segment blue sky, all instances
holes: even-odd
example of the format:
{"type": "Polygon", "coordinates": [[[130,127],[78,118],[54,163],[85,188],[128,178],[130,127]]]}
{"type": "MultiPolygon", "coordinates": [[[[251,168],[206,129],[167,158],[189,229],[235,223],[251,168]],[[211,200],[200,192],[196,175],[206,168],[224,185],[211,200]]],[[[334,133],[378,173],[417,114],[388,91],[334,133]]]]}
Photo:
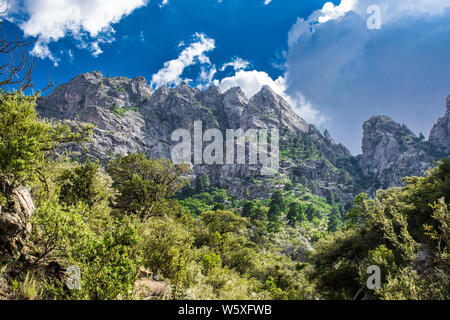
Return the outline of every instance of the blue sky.
{"type": "Polygon", "coordinates": [[[444,112],[445,97],[450,94],[450,0],[335,0],[330,3],[320,0],[160,0],[156,1],[134,0],[85,1],[81,0],[10,0],[7,28],[12,31],[16,30],[37,41],[30,54],[39,57],[33,74],[36,88],[44,87],[50,77],[56,82],[65,82],[82,72],[101,70],[105,75],[134,77],[142,74],[155,89],[161,85],[176,85],[185,80],[201,89],[215,83],[223,90],[240,84],[249,97],[266,84],[285,97],[298,114],[321,129],[328,128],[335,140],[344,144],[355,154],[360,153],[362,123],[372,115],[385,114],[405,124],[417,133],[422,132],[427,136],[433,124],[444,112]],[[372,5],[376,5],[380,12],[381,29],[368,28],[367,22],[373,15],[366,10],[372,5]]]}

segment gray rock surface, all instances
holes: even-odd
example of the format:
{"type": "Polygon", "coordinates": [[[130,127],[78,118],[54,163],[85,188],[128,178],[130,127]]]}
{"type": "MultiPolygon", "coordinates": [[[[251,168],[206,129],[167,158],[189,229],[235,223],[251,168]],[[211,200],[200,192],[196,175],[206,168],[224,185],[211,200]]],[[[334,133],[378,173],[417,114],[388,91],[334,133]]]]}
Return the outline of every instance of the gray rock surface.
{"type": "Polygon", "coordinates": [[[421,175],[432,165],[434,160],[444,157],[446,155],[436,151],[432,144],[419,138],[404,125],[400,125],[388,117],[384,116],[377,116],[370,119],[364,123],[363,128],[362,154],[359,161],[364,177],[371,179],[372,183],[368,188],[368,192],[373,192],[380,188],[385,189],[390,187],[403,185],[401,179],[406,176],[421,175]]]}
{"type": "MultiPolygon", "coordinates": [[[[26,245],[26,241],[31,231],[31,218],[35,210],[35,208],[28,189],[22,188],[18,188],[13,190],[6,207],[0,207],[0,258],[4,259],[17,258],[23,253],[26,245]]],[[[0,175],[0,183],[5,186],[9,183],[5,178],[0,175]]]]}
{"type": "Polygon", "coordinates": [[[432,145],[436,147],[445,152],[450,153],[450,94],[446,100],[446,111],[443,117],[438,119],[437,123],[433,127],[430,133],[429,140],[432,145]]]}
{"type": "Polygon", "coordinates": [[[86,151],[76,147],[69,147],[81,157],[89,155],[105,161],[121,155],[142,152],[153,158],[170,158],[172,132],[179,128],[190,130],[192,135],[194,121],[202,121],[204,130],[216,127],[224,133],[226,129],[261,129],[278,128],[280,132],[280,142],[281,160],[279,174],[271,177],[259,176],[259,167],[250,165],[197,165],[193,167],[192,180],[204,174],[208,174],[213,185],[227,189],[236,197],[261,198],[269,196],[274,189],[290,187],[295,191],[298,185],[302,185],[312,192],[324,197],[333,192],[338,200],[348,201],[361,191],[373,192],[379,188],[385,188],[401,184],[401,178],[408,175],[420,175],[438,158],[449,152],[449,110],[432,131],[430,142],[422,141],[407,128],[384,116],[374,117],[364,124],[363,154],[354,158],[343,145],[335,143],[327,130],[323,134],[314,126],[307,123],[294,112],[286,101],[267,86],[263,86],[260,92],[248,98],[238,86],[223,93],[215,85],[203,91],[190,87],[184,83],[175,88],[161,87],[153,93],[143,77],[132,79],[121,77],[106,77],[95,71],[77,76],[69,82],[58,87],[49,95],[38,100],[38,110],[43,117],[66,121],[72,124],[91,123],[96,126],[93,138],[86,151]]]}

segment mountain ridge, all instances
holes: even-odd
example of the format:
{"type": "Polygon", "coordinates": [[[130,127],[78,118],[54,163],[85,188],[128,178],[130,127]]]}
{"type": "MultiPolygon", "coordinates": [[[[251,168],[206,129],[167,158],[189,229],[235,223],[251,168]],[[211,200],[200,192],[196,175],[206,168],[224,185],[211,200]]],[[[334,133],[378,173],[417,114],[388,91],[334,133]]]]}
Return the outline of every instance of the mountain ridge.
{"type": "Polygon", "coordinates": [[[194,181],[207,173],[213,185],[224,188],[237,197],[261,198],[269,196],[275,189],[283,188],[295,191],[303,187],[315,194],[345,202],[351,200],[358,192],[374,193],[377,189],[401,185],[401,177],[408,175],[420,175],[440,157],[448,156],[450,148],[443,132],[449,122],[450,95],[447,101],[447,113],[437,122],[430,135],[430,141],[424,141],[417,137],[406,127],[385,116],[371,117],[363,126],[362,155],[352,156],[346,147],[335,142],[326,129],[323,134],[313,125],[309,124],[295,113],[286,101],[268,86],[263,86],[259,92],[248,99],[240,87],[232,88],[222,93],[218,87],[212,86],[202,91],[184,83],[174,88],[163,86],[154,91],[147,84],[145,78],[105,77],[98,71],[82,74],[56,88],[47,96],[38,99],[37,109],[42,117],[66,121],[74,125],[85,122],[93,123],[96,127],[88,152],[74,149],[82,157],[87,155],[106,161],[117,156],[131,153],[142,152],[153,158],[170,158],[171,134],[177,128],[192,130],[194,121],[202,121],[204,130],[211,128],[224,129],[262,129],[279,128],[281,164],[279,174],[274,177],[260,177],[256,167],[251,165],[195,165],[190,180],[194,181]]]}

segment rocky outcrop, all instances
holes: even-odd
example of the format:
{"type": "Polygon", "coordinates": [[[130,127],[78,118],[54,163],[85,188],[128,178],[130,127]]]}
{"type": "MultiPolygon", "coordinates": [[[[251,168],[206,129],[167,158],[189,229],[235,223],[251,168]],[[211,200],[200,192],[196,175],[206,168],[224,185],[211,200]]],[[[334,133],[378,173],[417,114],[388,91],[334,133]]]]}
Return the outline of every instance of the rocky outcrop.
{"type": "Polygon", "coordinates": [[[93,71],[95,72],[80,74],[69,82],[61,85],[56,88],[47,96],[39,100],[38,105],[38,109],[42,115],[50,118],[63,119],[73,119],[83,121],[90,120],[85,118],[85,112],[87,107],[98,107],[110,110],[123,108],[138,107],[148,100],[152,94],[152,89],[146,84],[146,80],[142,77],[137,77],[133,79],[129,79],[124,77],[104,77],[100,71],[93,71]]]}
{"type": "Polygon", "coordinates": [[[441,150],[447,153],[450,153],[450,94],[446,100],[446,111],[443,117],[439,119],[430,132],[429,141],[432,145],[441,150]]]}
{"type": "MultiPolygon", "coordinates": [[[[171,135],[174,130],[181,128],[192,131],[194,121],[202,121],[203,129],[218,128],[224,133],[226,129],[261,129],[278,128],[282,133],[283,146],[295,149],[292,140],[298,135],[302,144],[307,140],[315,148],[308,151],[316,153],[314,158],[307,155],[300,161],[302,166],[312,162],[308,174],[313,170],[323,171],[322,167],[316,165],[315,161],[329,161],[327,165],[334,174],[326,175],[321,173],[313,174],[318,177],[324,176],[327,181],[317,180],[317,192],[327,194],[329,187],[349,199],[353,194],[338,190],[339,182],[335,173],[343,170],[333,166],[337,158],[344,158],[352,156],[346,148],[335,143],[328,134],[324,136],[314,126],[307,123],[295,114],[287,102],[267,86],[263,86],[260,92],[249,99],[240,88],[233,88],[223,93],[214,85],[203,91],[190,87],[184,83],[175,88],[161,87],[153,92],[142,77],[131,79],[121,77],[113,78],[105,77],[99,72],[80,74],[71,81],[56,88],[52,93],[38,100],[38,110],[43,117],[62,120],[74,125],[82,123],[93,123],[96,127],[92,141],[87,147],[89,151],[72,146],[68,148],[80,158],[87,155],[104,160],[131,153],[142,152],[154,158],[170,158],[170,151],[172,146],[171,135]]],[[[227,189],[236,196],[267,197],[275,187],[284,187],[278,183],[284,180],[287,184],[292,176],[299,177],[293,173],[299,163],[291,159],[296,154],[290,154],[281,164],[280,173],[276,183],[266,181],[262,186],[250,183],[246,184],[242,180],[261,179],[258,167],[249,165],[218,165],[212,166],[198,165],[194,167],[192,178],[208,173],[213,184],[227,189]]]]}
{"type": "MultiPolygon", "coordinates": [[[[30,220],[35,210],[35,208],[30,194],[28,190],[24,188],[15,188],[7,198],[6,206],[0,208],[0,257],[8,259],[12,258],[15,259],[19,257],[24,251],[27,238],[31,231],[31,225],[30,220]]],[[[4,187],[9,183],[6,178],[0,176],[0,184],[4,187]]]]}
{"type": "Polygon", "coordinates": [[[370,119],[364,123],[363,128],[362,154],[359,161],[362,170],[363,176],[371,181],[367,191],[373,192],[380,188],[384,189],[390,187],[403,185],[401,179],[406,176],[421,175],[432,165],[434,160],[444,157],[445,155],[436,151],[432,144],[419,138],[404,125],[399,124],[395,122],[390,118],[385,116],[377,116],[370,119]]]}
{"type": "Polygon", "coordinates": [[[93,138],[86,151],[78,147],[69,146],[70,151],[74,152],[80,159],[88,155],[104,160],[131,153],[142,152],[153,158],[169,158],[172,146],[171,135],[173,131],[180,128],[189,130],[192,134],[194,121],[202,121],[203,129],[216,128],[225,133],[225,129],[279,129],[281,158],[279,173],[273,177],[260,177],[258,166],[246,165],[195,165],[190,179],[208,174],[213,185],[227,189],[236,197],[259,198],[269,197],[273,189],[289,187],[295,191],[300,184],[319,196],[327,196],[333,192],[337,200],[348,201],[361,191],[373,192],[377,189],[400,185],[402,176],[420,175],[431,166],[434,160],[449,153],[449,112],[434,126],[429,142],[420,140],[407,128],[384,116],[374,117],[364,124],[363,154],[354,158],[344,146],[335,142],[327,131],[322,134],[315,126],[307,123],[294,112],[286,101],[268,86],[263,86],[260,91],[252,97],[246,97],[241,88],[232,88],[223,93],[214,85],[202,91],[184,83],[175,88],[161,87],[154,93],[143,78],[105,77],[99,71],[80,75],[69,82],[58,87],[49,95],[38,100],[38,110],[43,117],[62,120],[74,125],[88,122],[96,126],[93,138]]]}
{"type": "Polygon", "coordinates": [[[69,124],[91,123],[96,125],[94,142],[89,145],[90,155],[100,159],[119,154],[127,154],[131,152],[144,152],[148,147],[148,140],[143,128],[145,123],[142,114],[138,111],[142,105],[149,100],[153,92],[151,88],[147,86],[146,81],[143,77],[137,77],[132,80],[124,77],[107,78],[97,71],[82,74],[65,84],[60,85],[47,96],[39,99],[37,105],[37,109],[41,116],[52,119],[66,120],[69,124]]]}

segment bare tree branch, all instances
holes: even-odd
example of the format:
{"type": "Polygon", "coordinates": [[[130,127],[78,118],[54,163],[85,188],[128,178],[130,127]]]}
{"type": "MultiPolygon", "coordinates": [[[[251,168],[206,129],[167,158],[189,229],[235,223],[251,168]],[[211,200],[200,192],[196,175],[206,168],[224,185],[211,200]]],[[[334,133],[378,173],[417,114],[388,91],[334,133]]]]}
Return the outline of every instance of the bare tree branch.
{"type": "MultiPolygon", "coordinates": [[[[15,86],[17,90],[22,92],[29,88],[33,87],[32,78],[32,72],[37,58],[31,58],[28,54],[28,49],[36,41],[26,41],[20,38],[20,36],[16,34],[13,38],[4,31],[3,26],[3,21],[0,20],[0,92],[7,90],[11,86],[15,86]]],[[[0,0],[0,16],[5,14],[8,10],[9,0],[0,0]]],[[[50,81],[47,87],[37,92],[39,94],[55,85],[50,81]]]]}

